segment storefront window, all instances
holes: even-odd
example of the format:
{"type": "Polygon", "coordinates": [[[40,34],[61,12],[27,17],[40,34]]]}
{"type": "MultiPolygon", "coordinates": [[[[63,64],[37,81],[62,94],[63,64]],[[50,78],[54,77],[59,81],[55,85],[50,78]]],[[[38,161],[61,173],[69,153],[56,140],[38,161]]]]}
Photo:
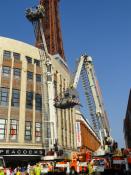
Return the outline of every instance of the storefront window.
{"type": "Polygon", "coordinates": [[[35,123],[35,136],[36,142],[40,142],[41,140],[42,134],[41,127],[41,123],[35,123]]]}
{"type": "Polygon", "coordinates": [[[6,138],[6,126],[7,120],[5,119],[0,119],[0,140],[2,140],[6,138]]]}

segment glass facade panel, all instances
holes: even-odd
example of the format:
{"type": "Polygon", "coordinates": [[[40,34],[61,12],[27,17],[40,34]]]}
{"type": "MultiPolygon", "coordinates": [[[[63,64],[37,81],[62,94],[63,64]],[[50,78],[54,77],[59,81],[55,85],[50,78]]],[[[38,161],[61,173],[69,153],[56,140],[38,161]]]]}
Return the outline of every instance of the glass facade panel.
{"type": "Polygon", "coordinates": [[[35,94],[35,106],[36,110],[40,110],[41,112],[42,108],[42,96],[39,94],[35,94]]]}
{"type": "Polygon", "coordinates": [[[1,87],[0,90],[0,105],[7,106],[8,104],[8,100],[9,92],[8,88],[1,87]]]}
{"type": "Polygon", "coordinates": [[[11,59],[11,52],[6,50],[4,50],[3,53],[3,59],[11,59]]]}
{"type": "Polygon", "coordinates": [[[12,98],[11,105],[17,107],[19,107],[20,97],[20,91],[16,89],[13,89],[12,92],[12,98]]]}
{"type": "Polygon", "coordinates": [[[36,123],[35,126],[35,136],[36,142],[40,142],[42,137],[42,134],[41,123],[36,123]]]}
{"type": "Polygon", "coordinates": [[[35,65],[40,66],[40,60],[34,59],[34,64],[37,64],[35,65]]]}
{"type": "Polygon", "coordinates": [[[6,126],[7,120],[5,119],[0,119],[0,140],[2,140],[6,138],[6,126]]]}
{"type": "Polygon", "coordinates": [[[21,55],[19,53],[13,52],[14,61],[20,60],[21,55]]]}
{"type": "Polygon", "coordinates": [[[14,77],[16,78],[20,78],[21,74],[21,69],[17,68],[14,68],[14,77]]]}
{"type": "Polygon", "coordinates": [[[26,56],[27,63],[31,63],[32,65],[32,58],[28,56],[26,56]]]}
{"type": "Polygon", "coordinates": [[[3,76],[7,76],[8,77],[9,76],[11,72],[11,68],[6,66],[3,66],[2,69],[2,74],[3,76]]]}
{"type": "Polygon", "coordinates": [[[17,139],[17,132],[18,128],[17,130],[18,126],[18,121],[13,119],[11,119],[10,122],[10,140],[12,141],[16,141],[17,139]]]}
{"type": "Polygon", "coordinates": [[[33,105],[33,92],[26,92],[26,108],[32,109],[33,105]]]}
{"type": "Polygon", "coordinates": [[[41,82],[41,75],[40,74],[36,74],[36,82],[41,82]]]}
{"type": "Polygon", "coordinates": [[[27,74],[27,78],[28,80],[32,80],[33,78],[33,72],[28,71],[27,74]]]}
{"type": "Polygon", "coordinates": [[[26,121],[25,124],[25,140],[30,141],[32,140],[32,122],[28,121],[26,121]]]}

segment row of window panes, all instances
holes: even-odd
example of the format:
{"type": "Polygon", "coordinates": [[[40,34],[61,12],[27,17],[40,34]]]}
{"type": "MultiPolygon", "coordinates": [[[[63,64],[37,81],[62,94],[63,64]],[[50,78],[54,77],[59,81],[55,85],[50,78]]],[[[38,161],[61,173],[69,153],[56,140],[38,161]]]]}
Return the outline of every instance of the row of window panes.
{"type": "MultiPolygon", "coordinates": [[[[2,75],[5,76],[9,76],[11,72],[11,68],[6,66],[3,66],[2,69],[2,75]]],[[[17,68],[14,68],[13,71],[14,76],[17,78],[18,76],[18,79],[21,75],[21,69],[17,68]]]]}
{"type": "MultiPolygon", "coordinates": [[[[1,87],[0,90],[0,105],[5,106],[9,105],[8,104],[9,98],[9,89],[4,87],[1,87]]],[[[11,105],[17,107],[19,106],[20,96],[20,91],[16,89],[12,89],[12,94],[11,105]]]]}
{"type": "MultiPolygon", "coordinates": [[[[25,124],[25,140],[30,141],[32,140],[32,122],[28,121],[26,121],[25,124]]],[[[35,136],[36,142],[40,142],[42,137],[42,134],[41,123],[37,123],[39,122],[35,123],[35,136]]]]}
{"type": "MultiPolygon", "coordinates": [[[[12,120],[11,118],[10,123],[10,140],[12,140],[12,141],[17,139],[17,129],[18,131],[17,126],[18,128],[17,120],[12,120]]],[[[7,124],[7,120],[3,119],[0,119],[0,140],[2,140],[6,138],[6,132],[7,124]]]]}
{"type": "MultiPolygon", "coordinates": [[[[27,74],[27,79],[29,80],[33,80],[33,72],[28,71],[27,74]]],[[[41,82],[42,80],[42,76],[40,74],[36,74],[36,82],[41,82]]]]}
{"type": "MultiPolygon", "coordinates": [[[[32,57],[26,56],[27,63],[31,63],[32,65],[34,59],[34,65],[35,64],[38,66],[40,66],[40,60],[35,59],[30,58],[32,57]]],[[[11,59],[12,52],[7,50],[4,50],[3,53],[3,59],[11,59]]],[[[15,60],[20,60],[21,56],[19,53],[13,52],[14,61],[15,60]]]]}
{"type": "Polygon", "coordinates": [[[26,56],[27,63],[28,63],[32,64],[33,62],[34,59],[34,65],[35,64],[38,66],[40,66],[40,60],[35,59],[30,58],[32,57],[26,56]]]}
{"type": "MultiPolygon", "coordinates": [[[[5,76],[9,76],[11,71],[11,68],[6,66],[3,66],[2,69],[2,75],[5,76]]],[[[21,69],[17,68],[15,68],[13,69],[13,73],[15,77],[15,78],[19,78],[21,75],[21,69]]],[[[27,74],[27,78],[28,80],[32,80],[33,78],[33,72],[28,71],[27,74]]],[[[41,82],[41,75],[40,74],[36,74],[36,80],[37,82],[41,82]]]]}
{"type": "MultiPolygon", "coordinates": [[[[0,90],[0,105],[5,106],[9,105],[8,104],[9,98],[9,89],[4,87],[1,87],[0,90]]],[[[12,89],[12,93],[11,106],[19,107],[20,99],[20,91],[16,89],[12,89]]],[[[34,108],[33,107],[33,92],[27,92],[26,95],[26,107],[30,109],[34,108]]],[[[35,106],[36,110],[40,110],[41,112],[42,108],[42,96],[39,94],[35,94],[35,106]]]]}
{"type": "MultiPolygon", "coordinates": [[[[26,108],[32,109],[33,107],[33,92],[26,92],[26,108]]],[[[39,94],[35,94],[35,108],[36,110],[40,110],[41,112],[42,108],[42,96],[39,94]]]]}
{"type": "MultiPolygon", "coordinates": [[[[15,141],[17,140],[18,132],[18,121],[16,120],[11,119],[10,122],[10,135],[9,137],[11,141],[15,141]]],[[[6,139],[7,127],[7,120],[5,119],[0,119],[0,140],[2,140],[6,139]]],[[[30,141],[32,140],[32,122],[28,121],[26,121],[25,124],[25,140],[30,141]]],[[[39,122],[35,123],[35,136],[36,142],[40,142],[42,137],[41,127],[41,123],[37,123],[39,122]]]]}
{"type": "MultiPolygon", "coordinates": [[[[3,52],[3,59],[11,59],[11,51],[5,50],[3,52]]],[[[13,56],[15,60],[20,60],[21,55],[19,53],[13,52],[13,56]]]]}

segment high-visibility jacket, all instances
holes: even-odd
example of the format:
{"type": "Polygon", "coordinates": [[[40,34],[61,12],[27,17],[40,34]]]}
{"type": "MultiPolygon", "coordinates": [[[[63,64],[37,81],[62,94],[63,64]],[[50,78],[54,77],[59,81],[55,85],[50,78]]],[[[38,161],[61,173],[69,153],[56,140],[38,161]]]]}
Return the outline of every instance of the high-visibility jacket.
{"type": "Polygon", "coordinates": [[[18,170],[16,173],[16,175],[21,175],[21,172],[18,170]]]}
{"type": "Polygon", "coordinates": [[[34,170],[35,171],[35,175],[40,175],[41,173],[41,167],[37,165],[34,170]]]}
{"type": "Polygon", "coordinates": [[[4,169],[0,170],[0,175],[4,175],[4,170],[2,170],[4,169]]]}
{"type": "Polygon", "coordinates": [[[90,163],[89,162],[88,167],[89,174],[92,174],[94,171],[93,165],[90,163]]]}

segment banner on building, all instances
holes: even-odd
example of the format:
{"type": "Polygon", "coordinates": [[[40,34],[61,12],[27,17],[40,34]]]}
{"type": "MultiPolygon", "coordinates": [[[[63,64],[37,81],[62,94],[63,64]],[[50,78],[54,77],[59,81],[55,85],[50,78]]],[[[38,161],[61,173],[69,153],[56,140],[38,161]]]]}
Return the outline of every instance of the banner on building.
{"type": "Polygon", "coordinates": [[[77,147],[81,147],[82,146],[81,141],[81,133],[80,122],[76,122],[76,135],[77,147]]]}

